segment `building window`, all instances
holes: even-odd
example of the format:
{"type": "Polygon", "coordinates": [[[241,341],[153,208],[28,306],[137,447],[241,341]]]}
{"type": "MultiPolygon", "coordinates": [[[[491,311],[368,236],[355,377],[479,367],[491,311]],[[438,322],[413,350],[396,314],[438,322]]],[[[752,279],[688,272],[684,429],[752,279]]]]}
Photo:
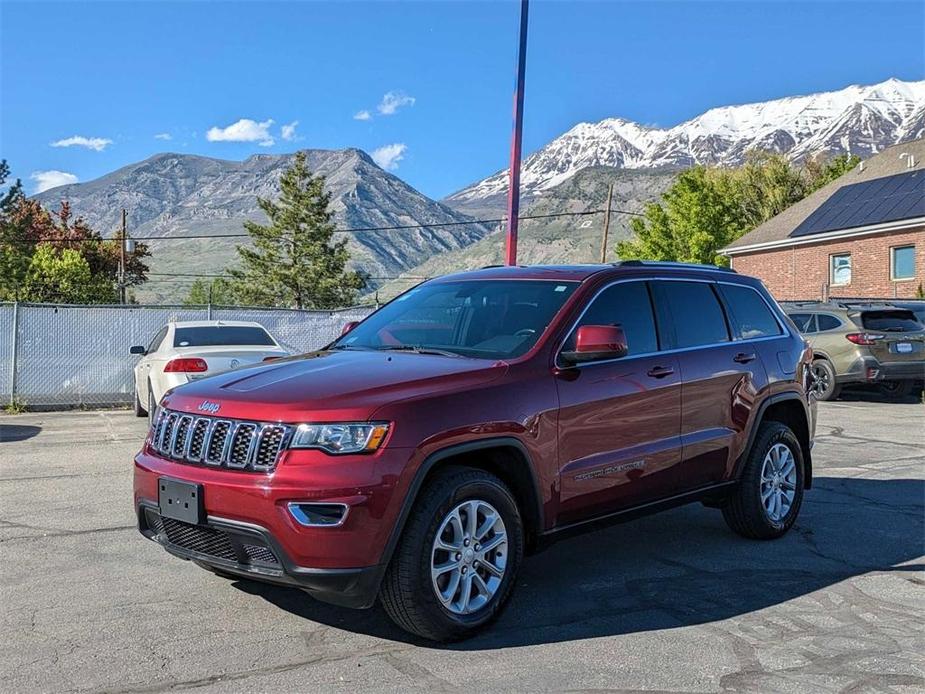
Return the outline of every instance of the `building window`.
{"type": "Polygon", "coordinates": [[[830,256],[830,285],[846,285],[851,283],[851,256],[849,252],[842,254],[835,254],[830,256]]]}
{"type": "Polygon", "coordinates": [[[915,246],[891,247],[891,280],[899,280],[914,279],[915,275],[915,246]]]}

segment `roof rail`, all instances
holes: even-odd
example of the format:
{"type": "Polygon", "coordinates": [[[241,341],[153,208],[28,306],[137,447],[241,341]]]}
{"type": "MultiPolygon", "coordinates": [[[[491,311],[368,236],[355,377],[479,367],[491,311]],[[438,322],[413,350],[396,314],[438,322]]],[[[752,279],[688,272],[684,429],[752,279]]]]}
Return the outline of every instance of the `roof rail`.
{"type": "Polygon", "coordinates": [[[618,267],[664,267],[687,268],[713,270],[735,273],[737,272],[730,267],[725,267],[712,264],[708,264],[690,263],[675,261],[639,260],[628,260],[624,261],[618,261],[612,264],[618,267]]]}

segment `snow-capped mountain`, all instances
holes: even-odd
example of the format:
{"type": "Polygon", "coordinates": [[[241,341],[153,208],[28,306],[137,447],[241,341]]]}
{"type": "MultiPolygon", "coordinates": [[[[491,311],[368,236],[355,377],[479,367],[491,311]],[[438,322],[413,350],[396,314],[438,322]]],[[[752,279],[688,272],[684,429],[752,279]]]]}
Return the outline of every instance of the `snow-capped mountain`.
{"type": "MultiPolygon", "coordinates": [[[[696,164],[735,165],[742,162],[748,149],[761,149],[783,153],[795,159],[818,154],[837,154],[847,152],[865,157],[895,143],[925,135],[925,81],[909,82],[892,79],[873,86],[851,86],[841,90],[744,105],[714,108],[693,119],[668,129],[652,128],[615,117],[595,123],[580,123],[524,160],[521,177],[522,194],[529,198],[555,186],[589,165],[629,168],[681,168],[696,164]]],[[[508,174],[505,170],[447,197],[446,202],[460,209],[475,209],[508,192],[508,174]]]]}

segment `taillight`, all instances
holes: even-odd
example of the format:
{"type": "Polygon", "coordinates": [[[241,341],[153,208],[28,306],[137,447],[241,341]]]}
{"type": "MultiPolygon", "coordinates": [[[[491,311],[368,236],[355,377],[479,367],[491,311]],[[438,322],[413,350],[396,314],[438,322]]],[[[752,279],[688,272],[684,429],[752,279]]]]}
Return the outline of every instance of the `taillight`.
{"type": "Polygon", "coordinates": [[[168,362],[164,369],[164,373],[182,372],[180,373],[203,372],[208,371],[208,366],[205,360],[200,358],[177,358],[168,362]]]}
{"type": "Polygon", "coordinates": [[[867,346],[874,345],[876,341],[884,338],[884,335],[880,334],[864,333],[850,333],[845,335],[846,338],[854,344],[867,346]]]}

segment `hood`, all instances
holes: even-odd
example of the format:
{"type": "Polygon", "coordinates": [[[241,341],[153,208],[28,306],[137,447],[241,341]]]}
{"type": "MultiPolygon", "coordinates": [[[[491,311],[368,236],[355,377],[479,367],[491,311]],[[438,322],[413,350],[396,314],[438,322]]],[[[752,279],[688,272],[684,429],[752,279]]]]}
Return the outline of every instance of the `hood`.
{"type": "Polygon", "coordinates": [[[466,390],[501,377],[507,370],[506,362],[412,353],[364,351],[323,351],[294,357],[201,379],[179,387],[163,398],[161,405],[174,410],[232,418],[265,421],[297,422],[306,421],[365,421],[381,406],[409,398],[434,393],[444,394],[454,390],[466,390]],[[217,412],[198,410],[203,401],[219,405],[217,412]]]}

